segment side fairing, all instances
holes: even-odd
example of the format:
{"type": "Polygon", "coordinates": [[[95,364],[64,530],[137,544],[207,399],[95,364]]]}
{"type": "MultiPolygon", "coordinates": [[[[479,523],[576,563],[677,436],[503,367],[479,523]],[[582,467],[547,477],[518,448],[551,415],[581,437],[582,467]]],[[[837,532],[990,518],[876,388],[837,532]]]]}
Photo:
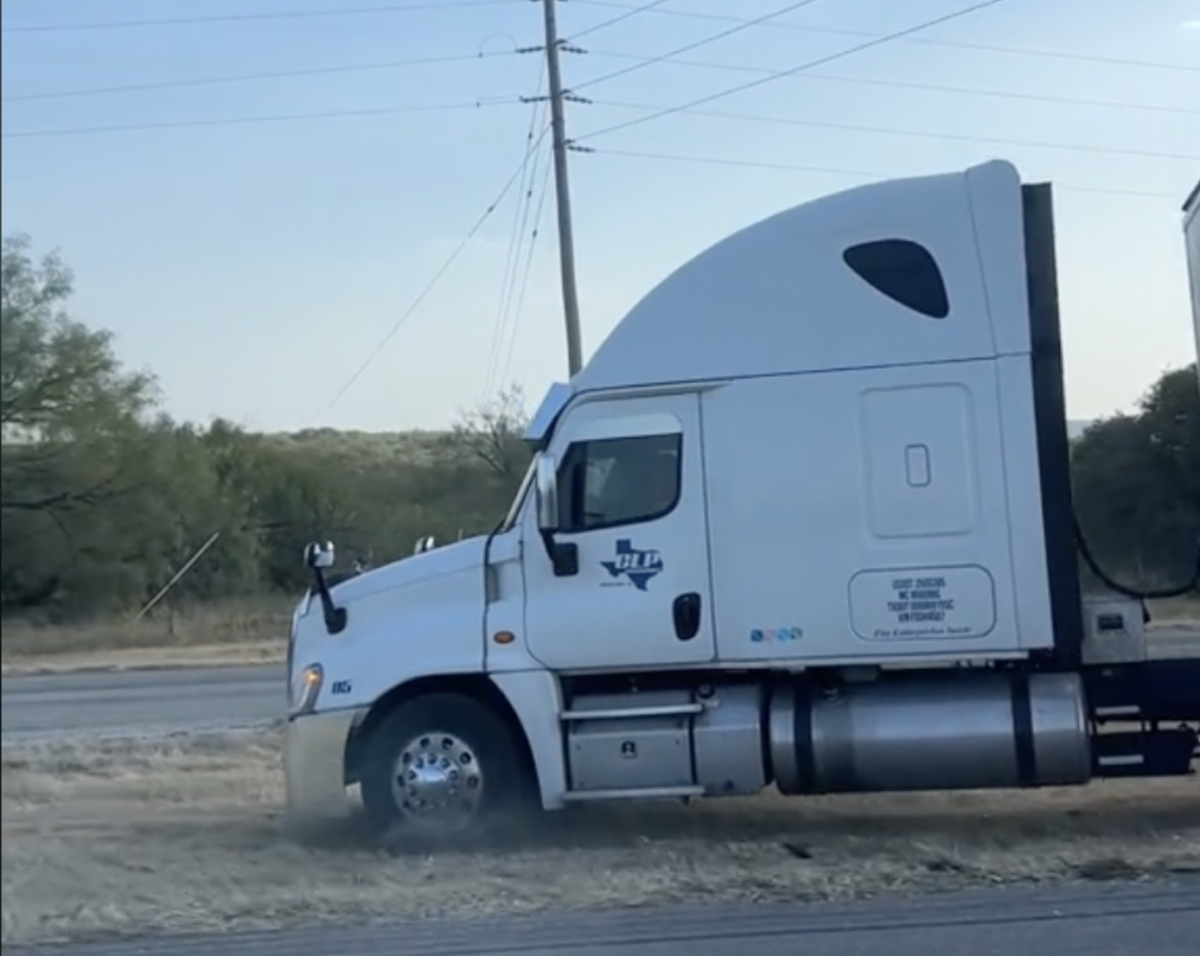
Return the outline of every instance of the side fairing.
{"type": "Polygon", "coordinates": [[[992,162],[961,172],[870,184],[797,206],[739,231],[691,259],[646,295],[614,329],[570,385],[575,392],[687,382],[993,358],[1003,354],[1029,354],[1029,327],[1025,296],[1020,178],[1010,163],[992,162]],[[881,283],[909,302],[921,297],[919,314],[879,291],[881,283]],[[920,285],[931,261],[940,290],[920,285]],[[875,284],[863,280],[862,272],[871,271],[875,284]],[[916,288],[904,273],[919,279],[916,288]]]}

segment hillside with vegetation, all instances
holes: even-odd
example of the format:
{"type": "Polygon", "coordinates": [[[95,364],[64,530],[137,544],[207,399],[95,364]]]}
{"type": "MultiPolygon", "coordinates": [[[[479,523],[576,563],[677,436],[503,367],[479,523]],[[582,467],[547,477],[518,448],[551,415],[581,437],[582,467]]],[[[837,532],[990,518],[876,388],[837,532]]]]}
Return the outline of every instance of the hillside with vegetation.
{"type": "MultiPolygon", "coordinates": [[[[4,239],[2,271],[2,424],[0,610],[8,623],[59,624],[100,619],[129,620],[215,532],[217,541],[170,593],[169,609],[297,593],[308,581],[300,556],[304,543],[317,538],[337,541],[343,561],[376,565],[410,553],[417,537],[431,533],[442,541],[489,530],[505,512],[528,459],[519,437],[525,414],[522,396],[514,387],[465,416],[450,431],[382,434],[321,429],[287,435],[250,433],[222,420],[199,426],[165,415],[154,378],[126,368],[114,352],[111,335],[71,317],[72,273],[56,255],[36,258],[26,237],[4,239]]],[[[1072,443],[1078,517],[1101,563],[1130,585],[1160,585],[1188,577],[1200,536],[1200,393],[1194,365],[1168,372],[1150,387],[1136,412],[1093,423],[1072,443]]]]}

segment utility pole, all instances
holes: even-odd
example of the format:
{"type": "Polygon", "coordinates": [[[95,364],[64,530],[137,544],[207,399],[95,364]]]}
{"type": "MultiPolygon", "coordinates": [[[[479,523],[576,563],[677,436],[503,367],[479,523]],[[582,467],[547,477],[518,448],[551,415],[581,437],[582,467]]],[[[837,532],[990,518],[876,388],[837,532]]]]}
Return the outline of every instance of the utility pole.
{"type": "Polygon", "coordinates": [[[568,174],[568,155],[569,144],[565,134],[564,99],[559,59],[560,49],[556,17],[556,0],[541,0],[544,14],[545,46],[556,192],[557,224],[563,305],[566,330],[569,374],[573,377],[582,368],[582,345],[576,280],[573,235],[568,174]]]}

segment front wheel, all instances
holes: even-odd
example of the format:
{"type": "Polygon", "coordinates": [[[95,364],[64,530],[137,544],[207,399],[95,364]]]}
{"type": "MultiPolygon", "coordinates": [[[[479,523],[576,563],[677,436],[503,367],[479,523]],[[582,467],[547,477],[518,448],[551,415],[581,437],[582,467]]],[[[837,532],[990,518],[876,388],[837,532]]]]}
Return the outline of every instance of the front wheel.
{"type": "Polygon", "coordinates": [[[473,698],[451,693],[438,693],[414,698],[385,716],[367,737],[361,781],[363,801],[368,824],[375,836],[405,844],[444,844],[494,836],[497,830],[529,807],[532,774],[508,725],[497,714],[473,698]]]}

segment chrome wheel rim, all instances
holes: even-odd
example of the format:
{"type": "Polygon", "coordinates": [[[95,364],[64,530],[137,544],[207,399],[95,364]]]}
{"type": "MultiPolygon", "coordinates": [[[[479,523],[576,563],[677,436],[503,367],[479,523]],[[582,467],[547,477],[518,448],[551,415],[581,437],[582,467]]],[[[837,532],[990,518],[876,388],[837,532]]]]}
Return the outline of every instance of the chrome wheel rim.
{"type": "Polygon", "coordinates": [[[483,771],[472,748],[457,735],[441,732],[432,732],[413,738],[399,750],[392,774],[392,795],[401,817],[419,829],[442,833],[460,832],[468,827],[478,814],[483,795],[484,783],[483,771]]]}

